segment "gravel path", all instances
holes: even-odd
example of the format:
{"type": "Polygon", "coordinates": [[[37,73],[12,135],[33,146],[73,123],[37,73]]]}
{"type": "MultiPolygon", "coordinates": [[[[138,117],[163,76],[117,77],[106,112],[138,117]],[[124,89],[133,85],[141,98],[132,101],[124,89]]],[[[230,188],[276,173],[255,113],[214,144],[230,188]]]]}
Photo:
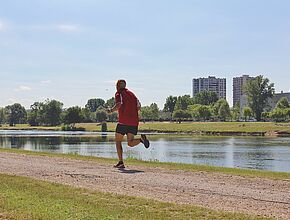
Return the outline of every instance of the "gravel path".
{"type": "Polygon", "coordinates": [[[181,204],[191,204],[213,209],[227,211],[241,212],[272,217],[279,219],[290,219],[290,180],[273,180],[261,178],[249,178],[226,174],[203,172],[174,171],[161,168],[152,168],[137,166],[129,166],[124,170],[119,170],[114,168],[109,164],[104,164],[93,162],[54,157],[34,156],[20,154],[0,152],[0,173],[10,174],[28,177],[80,187],[125,195],[146,197],[162,201],[173,202],[181,204]]]}

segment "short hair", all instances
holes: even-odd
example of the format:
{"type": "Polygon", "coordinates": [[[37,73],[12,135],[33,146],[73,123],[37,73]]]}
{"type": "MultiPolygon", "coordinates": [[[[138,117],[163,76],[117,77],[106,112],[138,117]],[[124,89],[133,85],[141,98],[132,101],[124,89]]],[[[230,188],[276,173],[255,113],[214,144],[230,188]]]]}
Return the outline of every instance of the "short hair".
{"type": "Polygon", "coordinates": [[[126,81],[123,79],[119,79],[116,84],[119,89],[123,89],[126,88],[126,81]]]}

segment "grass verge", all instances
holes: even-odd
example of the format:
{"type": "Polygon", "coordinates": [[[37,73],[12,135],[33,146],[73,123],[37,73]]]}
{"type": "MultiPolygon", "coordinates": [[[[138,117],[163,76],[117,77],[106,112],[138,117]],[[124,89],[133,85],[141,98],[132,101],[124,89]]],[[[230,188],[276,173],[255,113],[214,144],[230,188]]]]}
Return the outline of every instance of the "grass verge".
{"type": "MultiPolygon", "coordinates": [[[[174,163],[170,163],[151,161],[143,161],[135,159],[129,158],[126,160],[126,164],[129,165],[138,166],[157,167],[174,170],[181,170],[193,172],[201,171],[222,173],[226,174],[243,176],[248,177],[255,177],[275,179],[286,180],[290,180],[290,173],[283,172],[279,172],[265,171],[245,169],[231,168],[219,167],[203,165],[193,164],[174,163]]],[[[30,155],[40,156],[61,157],[82,160],[93,161],[101,163],[113,164],[116,163],[116,159],[95,157],[91,156],[85,156],[74,154],[64,154],[41,152],[36,152],[23,150],[15,149],[0,148],[0,152],[9,152],[25,154],[30,155]]]]}
{"type": "MultiPolygon", "coordinates": [[[[238,132],[247,134],[253,132],[266,132],[277,131],[290,132],[290,123],[259,122],[185,122],[181,123],[167,122],[149,122],[145,123],[145,124],[141,122],[139,126],[139,131],[148,132],[162,132],[166,133],[168,132],[187,133],[210,132],[238,132]]],[[[30,126],[26,124],[22,124],[11,127],[7,125],[3,125],[0,129],[5,129],[34,130],[32,129],[41,130],[61,130],[61,126],[51,127],[46,127],[40,126],[36,127],[30,126]]],[[[100,123],[77,123],[75,127],[81,127],[88,131],[101,131],[100,123]]],[[[108,131],[114,131],[117,123],[107,123],[108,131]]]]}
{"type": "Polygon", "coordinates": [[[143,198],[116,195],[114,194],[104,193],[57,184],[36,180],[29,178],[12,176],[0,174],[0,212],[3,218],[10,219],[56,219],[60,220],[65,219],[156,219],[264,219],[266,218],[235,213],[229,213],[213,211],[208,209],[187,205],[179,205],[172,203],[159,202],[143,198]]]}

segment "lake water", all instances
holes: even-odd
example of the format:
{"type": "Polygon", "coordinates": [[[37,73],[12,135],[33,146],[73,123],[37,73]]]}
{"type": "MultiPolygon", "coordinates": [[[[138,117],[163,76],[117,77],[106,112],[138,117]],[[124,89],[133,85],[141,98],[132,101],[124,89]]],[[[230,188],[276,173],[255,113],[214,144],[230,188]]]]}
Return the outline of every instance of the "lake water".
{"type": "MultiPolygon", "coordinates": [[[[123,143],[124,153],[124,157],[127,157],[151,161],[187,163],[190,164],[203,164],[217,166],[265,170],[288,172],[290,173],[290,138],[248,137],[213,137],[164,134],[162,134],[150,134],[148,136],[151,141],[151,147],[147,150],[142,145],[132,148],[126,146],[126,142],[123,143]]],[[[64,132],[42,131],[0,131],[0,148],[14,148],[35,151],[66,153],[74,153],[84,155],[111,158],[117,158],[114,140],[114,133],[107,133],[103,134],[94,132],[64,132]]]]}

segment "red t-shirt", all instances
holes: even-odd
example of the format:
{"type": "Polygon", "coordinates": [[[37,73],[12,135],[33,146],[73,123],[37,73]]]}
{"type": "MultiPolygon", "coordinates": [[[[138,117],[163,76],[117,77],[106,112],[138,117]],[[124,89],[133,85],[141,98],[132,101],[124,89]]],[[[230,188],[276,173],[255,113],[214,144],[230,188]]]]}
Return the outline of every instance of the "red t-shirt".
{"type": "Polygon", "coordinates": [[[139,102],[137,98],[134,94],[134,93],[130,91],[127,89],[123,89],[121,90],[116,92],[115,95],[115,102],[117,103],[121,103],[121,107],[118,110],[118,116],[119,114],[118,122],[121,124],[133,126],[138,126],[139,122],[138,109],[139,102]]]}

